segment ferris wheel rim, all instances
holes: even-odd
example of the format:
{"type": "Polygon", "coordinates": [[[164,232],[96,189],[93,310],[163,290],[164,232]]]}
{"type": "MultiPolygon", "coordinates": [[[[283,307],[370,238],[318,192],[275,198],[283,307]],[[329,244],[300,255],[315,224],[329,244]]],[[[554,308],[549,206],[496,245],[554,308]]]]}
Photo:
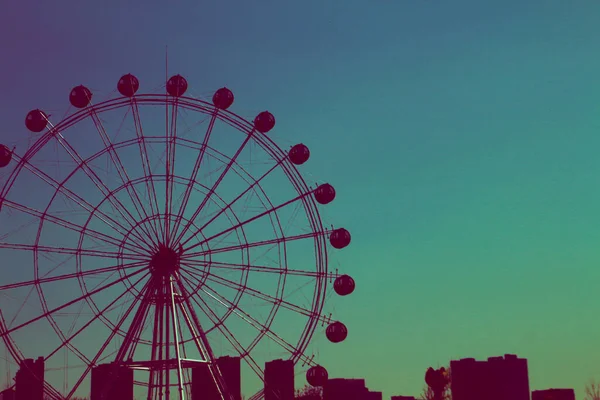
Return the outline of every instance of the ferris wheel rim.
{"type": "MultiPolygon", "coordinates": [[[[13,170],[1,192],[0,201],[1,205],[15,180],[27,161],[33,157],[39,149],[43,148],[56,133],[67,129],[88,117],[93,113],[103,112],[135,104],[151,104],[155,105],[174,104],[192,109],[196,106],[201,108],[195,110],[207,114],[215,112],[215,107],[205,101],[188,97],[173,98],[167,95],[158,95],[148,94],[146,95],[137,95],[132,98],[123,97],[109,100],[90,106],[75,113],[59,122],[40,137],[20,160],[18,166],[13,170]]],[[[304,193],[312,192],[295,166],[289,162],[285,153],[270,137],[254,130],[251,123],[238,115],[226,110],[218,110],[217,115],[228,117],[218,118],[222,121],[249,135],[256,135],[260,140],[256,140],[265,151],[271,150],[271,154],[276,159],[281,161],[281,168],[299,193],[301,188],[304,193]]],[[[312,309],[316,315],[321,315],[324,303],[327,275],[327,256],[325,234],[319,234],[315,237],[315,254],[317,254],[317,269],[324,273],[316,277],[315,292],[312,309]]],[[[314,231],[325,233],[327,231],[323,226],[315,200],[310,196],[306,196],[300,200],[308,214],[309,222],[314,231]]],[[[301,336],[301,341],[307,345],[314,333],[314,328],[320,319],[310,318],[301,336]]],[[[296,363],[302,358],[306,346],[300,346],[304,349],[294,354],[290,357],[296,363]]],[[[42,219],[40,225],[44,224],[42,219]]]]}
{"type": "MultiPolygon", "coordinates": [[[[90,214],[83,228],[86,229],[88,224],[94,215],[94,213],[101,204],[106,201],[108,197],[114,195],[114,193],[122,190],[127,186],[131,186],[144,181],[146,177],[139,177],[129,181],[114,189],[98,203],[94,209],[90,214]]],[[[77,172],[81,168],[84,163],[89,163],[108,152],[109,148],[104,148],[83,160],[83,162],[73,169],[69,175],[60,183],[60,187],[63,187],[65,183],[69,181],[73,174],[77,172]]],[[[269,201],[268,196],[265,191],[259,183],[236,162],[233,163],[242,171],[246,173],[249,179],[253,181],[263,194],[268,202],[269,201]]],[[[120,142],[113,143],[113,148],[120,148],[133,145],[139,141],[135,138],[120,142]]],[[[265,333],[260,333],[248,347],[253,349],[265,335],[265,333]]],[[[288,276],[285,273],[280,276],[284,280],[278,286],[277,292],[280,292],[280,286],[281,288],[281,296],[283,295],[285,280],[288,276]]],[[[144,138],[149,142],[157,141],[165,139],[161,136],[145,136],[144,138]]],[[[95,312],[100,312],[91,298],[86,298],[86,302],[91,305],[95,312]]],[[[230,316],[233,311],[229,310],[226,315],[219,319],[218,324],[222,324],[226,318],[230,316]]],[[[198,144],[197,142],[184,138],[176,138],[175,142],[179,141],[198,144]]],[[[234,306],[238,304],[240,299],[243,294],[243,290],[239,292],[234,301],[234,306]]],[[[111,329],[114,328],[114,324],[106,320],[104,316],[100,316],[100,318],[105,324],[109,324],[111,329]]],[[[270,326],[276,316],[270,314],[268,321],[270,321],[264,325],[270,326]]],[[[48,204],[46,210],[48,209],[58,193],[58,189],[56,189],[53,197],[48,204]]],[[[161,174],[153,174],[153,178],[160,178],[160,180],[165,177],[161,174]]],[[[174,175],[174,177],[183,180],[189,180],[189,178],[174,175]]],[[[274,308],[275,313],[279,307],[279,303],[275,303],[274,308]]],[[[55,327],[55,323],[51,315],[47,317],[52,319],[51,324],[55,327]]],[[[40,229],[44,222],[44,217],[42,217],[40,221],[40,229]]],[[[212,195],[223,201],[218,194],[214,193],[212,195]]],[[[321,264],[317,264],[317,271],[321,271],[321,264]]],[[[217,327],[210,327],[212,328],[206,331],[207,334],[217,327]]],[[[39,292],[40,298],[44,298],[43,294],[39,292]]],[[[279,229],[282,230],[281,224],[278,222],[279,229]]],[[[219,155],[227,159],[229,158],[222,154],[219,155]]],[[[241,176],[237,170],[234,170],[235,173],[241,176]]],[[[85,295],[86,288],[81,290],[85,295]]],[[[123,331],[119,331],[119,335],[123,335],[123,331]]],[[[36,241],[36,245],[38,244],[39,236],[36,241]]],[[[194,182],[200,186],[204,186],[196,182],[194,182]]],[[[74,126],[78,121],[72,123],[74,126]]],[[[61,335],[61,333],[54,331],[59,335],[61,335]]],[[[245,181],[248,178],[242,177],[245,181]]],[[[248,273],[246,276],[246,280],[249,275],[248,273]]],[[[58,129],[58,123],[55,129],[58,129]]],[[[327,273],[325,268],[324,274],[327,273]]],[[[31,154],[32,158],[35,154],[31,154]]],[[[77,250],[81,250],[79,246],[77,250]]],[[[43,311],[47,311],[45,307],[43,311]]],[[[285,247],[285,242],[282,243],[285,247]]],[[[82,235],[85,233],[83,230],[82,235]]],[[[79,262],[76,264],[79,266],[79,262]]]]}

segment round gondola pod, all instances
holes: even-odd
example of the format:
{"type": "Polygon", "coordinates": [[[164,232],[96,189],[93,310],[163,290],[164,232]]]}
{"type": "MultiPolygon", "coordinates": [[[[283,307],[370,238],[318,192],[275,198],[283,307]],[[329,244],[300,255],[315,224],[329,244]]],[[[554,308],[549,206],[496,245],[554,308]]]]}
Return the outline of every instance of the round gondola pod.
{"type": "Polygon", "coordinates": [[[327,383],[328,379],[328,371],[323,367],[319,365],[316,365],[309,368],[306,373],[306,379],[309,384],[314,387],[322,387],[327,383]]]}
{"type": "Polygon", "coordinates": [[[166,89],[168,94],[174,97],[179,97],[183,95],[187,91],[188,85],[187,80],[179,74],[171,77],[167,82],[166,89]]]}
{"type": "Polygon", "coordinates": [[[47,127],[48,123],[48,116],[42,111],[38,109],[30,111],[27,115],[25,119],[25,124],[28,130],[32,132],[37,133],[41,132],[47,127]]]}
{"type": "Polygon", "coordinates": [[[257,131],[264,134],[268,132],[274,128],[275,124],[275,118],[272,113],[267,111],[263,111],[256,116],[254,120],[254,126],[257,131]]]}
{"type": "Polygon", "coordinates": [[[351,236],[348,230],[344,228],[334,229],[329,238],[331,246],[337,249],[342,249],[346,247],[350,244],[351,240],[351,236]]]}
{"type": "Polygon", "coordinates": [[[225,87],[222,87],[215,92],[212,99],[213,105],[217,108],[223,110],[227,109],[233,104],[234,100],[234,96],[232,91],[225,87]]]}
{"type": "Polygon", "coordinates": [[[133,97],[139,89],[139,80],[133,74],[127,74],[122,76],[119,80],[117,84],[117,89],[122,96],[129,97],[133,97]]]}
{"type": "Polygon", "coordinates": [[[331,203],[335,199],[336,195],[335,190],[332,185],[326,183],[317,187],[314,192],[315,200],[319,203],[324,205],[331,203]]]}
{"type": "Polygon", "coordinates": [[[298,165],[302,165],[308,160],[310,156],[310,152],[307,146],[301,143],[293,146],[290,150],[288,154],[289,159],[293,164],[298,165]]]}
{"type": "Polygon", "coordinates": [[[336,293],[341,296],[346,296],[354,292],[356,284],[353,278],[348,275],[344,274],[344,275],[339,276],[335,279],[333,287],[336,293]]]}
{"type": "Polygon", "coordinates": [[[11,162],[12,158],[12,152],[6,145],[0,144],[0,168],[4,168],[5,167],[11,162]]]}
{"type": "Polygon", "coordinates": [[[329,341],[333,343],[339,343],[343,341],[347,338],[348,332],[347,328],[342,322],[337,321],[330,324],[326,329],[326,336],[329,341]]]}
{"type": "Polygon", "coordinates": [[[80,85],[73,88],[70,93],[69,100],[72,106],[79,108],[83,108],[87,107],[90,103],[92,98],[92,94],[90,90],[86,87],[82,85],[80,85]]]}

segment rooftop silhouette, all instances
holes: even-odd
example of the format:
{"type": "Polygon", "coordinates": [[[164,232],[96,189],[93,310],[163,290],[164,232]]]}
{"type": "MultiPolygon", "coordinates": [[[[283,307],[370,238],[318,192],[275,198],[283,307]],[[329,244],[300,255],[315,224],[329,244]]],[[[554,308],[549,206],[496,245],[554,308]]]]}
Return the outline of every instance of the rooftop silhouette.
{"type": "Polygon", "coordinates": [[[537,390],[532,392],[532,396],[531,400],[575,400],[575,393],[573,389],[548,389],[544,390],[537,390]]]}
{"type": "Polygon", "coordinates": [[[508,354],[503,357],[491,357],[486,361],[477,361],[471,357],[450,362],[450,367],[452,378],[451,390],[453,400],[479,400],[483,399],[492,400],[530,400],[530,395],[527,360],[513,355],[508,354]]]}

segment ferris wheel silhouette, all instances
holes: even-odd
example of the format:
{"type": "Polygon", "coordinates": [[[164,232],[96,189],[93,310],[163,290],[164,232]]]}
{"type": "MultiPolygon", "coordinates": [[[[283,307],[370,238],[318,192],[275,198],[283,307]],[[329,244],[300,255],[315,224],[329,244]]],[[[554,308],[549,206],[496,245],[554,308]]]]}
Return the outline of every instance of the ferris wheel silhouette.
{"type": "MultiPolygon", "coordinates": [[[[193,368],[204,366],[222,399],[235,398],[217,361],[218,356],[234,355],[263,382],[265,372],[258,359],[264,342],[275,344],[290,362],[307,366],[306,379],[314,387],[326,383],[328,371],[305,352],[318,327],[326,326],[325,335],[332,344],[344,341],[349,333],[345,325],[322,312],[329,286],[341,297],[354,292],[355,280],[328,269],[328,253],[349,246],[352,236],[345,228],[325,228],[319,210],[333,202],[337,194],[331,184],[308,185],[300,171],[311,155],[307,146],[299,143],[284,151],[270,136],[276,119],[269,111],[260,112],[251,122],[230,111],[235,95],[226,87],[216,90],[210,102],[188,96],[188,80],[177,74],[166,81],[166,93],[139,94],[140,81],[130,73],[118,79],[118,97],[94,104],[92,91],[83,85],[71,89],[69,100],[75,111],[56,123],[39,108],[27,113],[24,126],[35,135],[35,142],[22,153],[6,145],[0,145],[0,167],[6,172],[0,195],[0,258],[5,269],[0,277],[0,334],[14,362],[22,365],[28,357],[42,356],[47,367],[43,385],[45,394],[56,399],[71,398],[87,388],[92,371],[104,364],[129,370],[137,392],[149,399],[191,397],[193,368]],[[75,374],[64,362],[75,358],[80,367],[75,374]]],[[[252,398],[262,398],[265,390],[259,390],[252,398]]]]}

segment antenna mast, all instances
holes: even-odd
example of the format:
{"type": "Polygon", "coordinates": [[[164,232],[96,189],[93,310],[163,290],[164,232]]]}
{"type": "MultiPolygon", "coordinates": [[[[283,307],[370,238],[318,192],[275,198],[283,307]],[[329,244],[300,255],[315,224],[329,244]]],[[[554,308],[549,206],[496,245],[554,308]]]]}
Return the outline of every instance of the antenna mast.
{"type": "Polygon", "coordinates": [[[165,85],[168,80],[168,45],[166,45],[165,48],[165,85]]]}

